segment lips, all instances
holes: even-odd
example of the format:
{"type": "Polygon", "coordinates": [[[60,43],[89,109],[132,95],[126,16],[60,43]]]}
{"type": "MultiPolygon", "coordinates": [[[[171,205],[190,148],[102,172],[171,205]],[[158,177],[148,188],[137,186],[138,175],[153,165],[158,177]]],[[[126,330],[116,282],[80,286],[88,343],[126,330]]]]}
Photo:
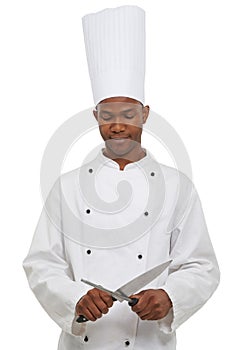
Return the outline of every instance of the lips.
{"type": "Polygon", "coordinates": [[[117,137],[111,137],[111,139],[118,140],[124,139],[128,139],[130,137],[126,137],[121,136],[117,137]]]}
{"type": "Polygon", "coordinates": [[[129,139],[128,137],[112,137],[111,140],[113,142],[120,145],[121,144],[125,144],[126,140],[130,140],[129,139]]]}

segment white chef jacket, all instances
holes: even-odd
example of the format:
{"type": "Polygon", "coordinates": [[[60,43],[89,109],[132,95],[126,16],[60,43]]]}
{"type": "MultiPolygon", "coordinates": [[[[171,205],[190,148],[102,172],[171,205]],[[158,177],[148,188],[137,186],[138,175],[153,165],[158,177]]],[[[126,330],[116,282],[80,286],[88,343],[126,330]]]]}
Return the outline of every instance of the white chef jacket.
{"type": "Polygon", "coordinates": [[[191,181],[184,175],[170,167],[157,163],[152,154],[145,148],[146,156],[139,161],[127,164],[122,172],[116,162],[106,157],[101,148],[96,158],[81,167],[60,176],[51,190],[41,214],[28,255],[24,260],[23,264],[30,286],[43,308],[62,330],[59,341],[58,350],[97,349],[95,350],[143,349],[172,350],[176,348],[176,337],[175,330],[204,304],[214,292],[219,282],[219,269],[213,248],[208,233],[199,197],[191,181]],[[142,289],[157,288],[163,289],[168,293],[173,305],[166,317],[157,321],[142,321],[131,309],[126,302],[116,302],[106,315],[94,322],[76,323],[75,307],[78,300],[91,288],[79,281],[84,278],[109,288],[115,290],[133,278],[168,259],[172,259],[171,265],[157,278],[142,289]],[[121,200],[117,185],[124,180],[132,186],[125,188],[130,198],[123,210],[116,210],[121,200]],[[115,208],[107,211],[105,205],[115,202],[115,208]],[[98,209],[98,197],[103,206],[98,209]],[[95,195],[90,199],[95,190],[95,195]]]}

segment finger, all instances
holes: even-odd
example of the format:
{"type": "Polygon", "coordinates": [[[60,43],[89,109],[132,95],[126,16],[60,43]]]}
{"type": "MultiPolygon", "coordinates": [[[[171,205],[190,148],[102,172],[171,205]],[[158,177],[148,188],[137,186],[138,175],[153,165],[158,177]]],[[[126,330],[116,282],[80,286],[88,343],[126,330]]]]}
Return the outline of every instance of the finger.
{"type": "Polygon", "coordinates": [[[145,293],[147,291],[144,290],[140,292],[139,293],[130,295],[129,297],[132,298],[138,298],[142,297],[145,293]]]}
{"type": "Polygon", "coordinates": [[[94,296],[93,298],[93,302],[98,310],[103,314],[106,314],[108,311],[108,306],[107,304],[103,299],[101,295],[101,294],[97,296],[94,296]]]}
{"type": "Polygon", "coordinates": [[[143,320],[149,320],[150,319],[149,316],[150,318],[150,313],[146,312],[139,312],[141,313],[137,313],[138,317],[142,319],[143,320]]]}
{"type": "Polygon", "coordinates": [[[76,306],[76,312],[79,314],[83,314],[83,313],[86,309],[92,302],[91,297],[90,299],[89,295],[84,295],[79,301],[76,306]]]}
{"type": "Polygon", "coordinates": [[[91,314],[92,318],[91,320],[95,319],[94,320],[94,321],[100,318],[101,318],[103,313],[101,311],[95,304],[90,304],[92,305],[89,305],[87,309],[86,309],[89,314],[91,314]]]}
{"type": "Polygon", "coordinates": [[[160,310],[156,311],[158,310],[151,310],[151,311],[147,313],[148,312],[144,312],[146,313],[142,312],[137,315],[143,320],[158,320],[164,317],[165,315],[164,316],[160,310]]]}
{"type": "Polygon", "coordinates": [[[93,307],[90,303],[86,306],[82,305],[81,304],[77,310],[77,315],[81,315],[85,317],[86,319],[91,321],[95,321],[97,318],[94,311],[93,312],[93,307]]]}
{"type": "Polygon", "coordinates": [[[141,310],[136,312],[136,313],[140,318],[143,317],[144,317],[151,314],[155,312],[155,310],[152,310],[152,308],[148,306],[146,307],[141,310]]]}
{"type": "Polygon", "coordinates": [[[136,313],[140,318],[150,314],[153,311],[152,308],[147,305],[147,306],[138,311],[135,311],[136,313]]]}
{"type": "Polygon", "coordinates": [[[111,294],[107,293],[108,292],[101,291],[96,288],[93,288],[95,289],[89,291],[88,293],[92,299],[93,298],[95,300],[99,299],[103,301],[103,303],[110,307],[113,305],[113,300],[111,294]]]}
{"type": "Polygon", "coordinates": [[[95,303],[91,295],[86,295],[80,302],[78,305],[77,310],[78,314],[81,314],[88,318],[88,319],[93,321],[102,316],[102,312],[95,303]]]}
{"type": "Polygon", "coordinates": [[[137,312],[139,312],[143,310],[146,306],[144,302],[143,296],[139,293],[140,294],[135,294],[129,297],[134,300],[135,299],[139,300],[138,301],[137,303],[131,306],[130,304],[131,308],[132,306],[132,311],[137,312]]]}
{"type": "Polygon", "coordinates": [[[102,293],[100,294],[102,301],[103,299],[103,301],[107,306],[109,308],[113,306],[113,301],[114,301],[112,297],[112,296],[107,293],[102,293]]]}
{"type": "Polygon", "coordinates": [[[153,318],[151,318],[150,314],[146,314],[146,315],[139,316],[140,319],[144,321],[145,320],[156,320],[153,318]]]}
{"type": "Polygon", "coordinates": [[[95,305],[96,308],[102,313],[106,313],[108,310],[106,303],[102,300],[100,291],[98,289],[94,288],[94,289],[88,291],[87,294],[88,298],[85,299],[87,300],[91,300],[91,304],[95,305]]]}
{"type": "Polygon", "coordinates": [[[96,316],[95,318],[94,315],[88,310],[90,309],[86,309],[83,313],[82,311],[82,315],[89,321],[93,321],[93,322],[97,320],[96,316]]]}

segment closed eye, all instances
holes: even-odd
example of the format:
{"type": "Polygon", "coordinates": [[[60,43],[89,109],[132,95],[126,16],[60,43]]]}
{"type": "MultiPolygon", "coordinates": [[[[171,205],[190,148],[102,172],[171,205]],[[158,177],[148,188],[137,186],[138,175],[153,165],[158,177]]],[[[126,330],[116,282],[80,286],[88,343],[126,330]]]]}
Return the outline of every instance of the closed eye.
{"type": "Polygon", "coordinates": [[[101,119],[106,120],[110,120],[114,117],[112,115],[108,114],[102,114],[100,115],[101,119]]]}
{"type": "Polygon", "coordinates": [[[124,117],[128,119],[131,119],[135,117],[135,115],[125,115],[124,117]]]}

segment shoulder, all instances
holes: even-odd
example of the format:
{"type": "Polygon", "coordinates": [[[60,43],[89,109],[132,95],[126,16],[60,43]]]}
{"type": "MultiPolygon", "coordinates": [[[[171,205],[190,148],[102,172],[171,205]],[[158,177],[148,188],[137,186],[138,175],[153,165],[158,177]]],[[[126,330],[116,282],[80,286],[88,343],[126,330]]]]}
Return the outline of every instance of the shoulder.
{"type": "Polygon", "coordinates": [[[187,175],[183,172],[176,168],[158,162],[153,158],[150,160],[157,165],[155,167],[158,171],[158,175],[162,176],[165,186],[168,190],[174,190],[179,187],[185,189],[186,187],[190,191],[194,186],[192,179],[187,175]]]}
{"type": "Polygon", "coordinates": [[[78,176],[82,171],[87,172],[87,174],[92,172],[93,165],[93,161],[91,161],[86,163],[85,163],[78,167],[62,174],[61,173],[60,177],[59,177],[62,182],[67,182],[72,180],[78,176]]]}
{"type": "Polygon", "coordinates": [[[160,163],[160,168],[165,179],[165,181],[170,181],[175,182],[179,181],[184,185],[192,185],[193,183],[192,179],[182,171],[176,168],[163,164],[160,163]]]}

